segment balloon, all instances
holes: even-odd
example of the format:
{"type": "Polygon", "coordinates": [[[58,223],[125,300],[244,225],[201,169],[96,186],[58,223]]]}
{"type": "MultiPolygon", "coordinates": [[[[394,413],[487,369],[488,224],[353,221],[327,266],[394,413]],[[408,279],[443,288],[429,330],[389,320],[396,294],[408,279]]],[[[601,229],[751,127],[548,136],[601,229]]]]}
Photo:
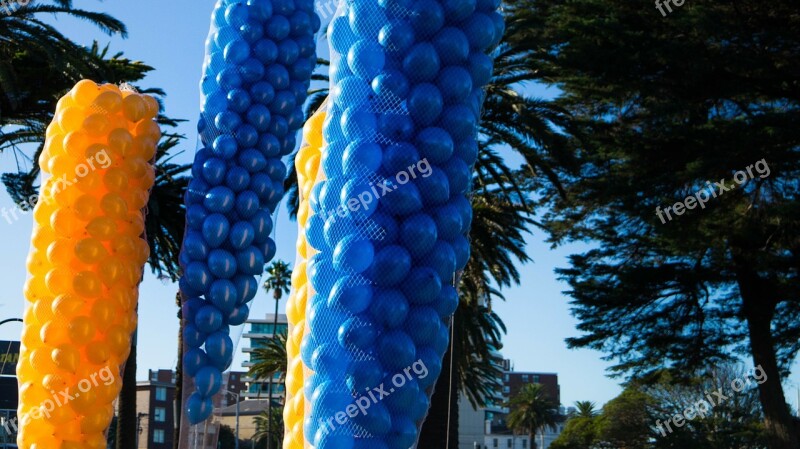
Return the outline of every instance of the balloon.
{"type": "Polygon", "coordinates": [[[210,366],[204,366],[198,370],[195,376],[195,381],[196,391],[205,397],[211,397],[219,391],[222,385],[222,375],[220,371],[214,367],[210,366]]]}
{"type": "Polygon", "coordinates": [[[188,398],[186,409],[188,418],[192,424],[196,424],[206,420],[210,417],[213,410],[213,406],[211,398],[203,398],[197,391],[188,398]]]}
{"type": "Polygon", "coordinates": [[[368,284],[362,278],[354,276],[347,276],[339,279],[331,290],[328,302],[328,306],[333,307],[340,305],[352,314],[357,314],[362,312],[368,308],[372,299],[373,291],[372,287],[368,284]]]}
{"type": "Polygon", "coordinates": [[[184,353],[183,360],[183,367],[187,375],[194,377],[201,368],[209,364],[208,358],[203,350],[198,348],[191,348],[184,353]]]}
{"type": "Polygon", "coordinates": [[[223,315],[217,307],[210,305],[203,305],[198,311],[193,320],[198,330],[204,333],[211,333],[217,331],[223,325],[223,315]]]}
{"type": "Polygon", "coordinates": [[[391,245],[385,247],[378,251],[374,258],[374,263],[369,273],[369,277],[378,285],[385,286],[390,286],[395,285],[404,279],[410,270],[411,264],[411,257],[409,253],[405,248],[395,245],[391,245]]]}
{"type": "Polygon", "coordinates": [[[369,309],[371,317],[374,322],[390,328],[398,327],[404,322],[409,310],[409,305],[405,296],[399,290],[380,290],[375,293],[369,309]]]}

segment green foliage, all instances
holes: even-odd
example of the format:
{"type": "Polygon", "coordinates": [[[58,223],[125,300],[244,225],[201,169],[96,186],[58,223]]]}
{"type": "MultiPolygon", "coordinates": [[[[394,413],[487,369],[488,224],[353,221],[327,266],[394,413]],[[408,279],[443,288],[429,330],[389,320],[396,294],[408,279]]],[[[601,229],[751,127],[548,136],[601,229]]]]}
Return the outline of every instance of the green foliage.
{"type": "Polygon", "coordinates": [[[264,380],[272,378],[276,373],[280,373],[282,381],[287,371],[287,354],[286,349],[287,337],[286,333],[277,333],[275,337],[267,340],[263,347],[254,348],[251,357],[253,364],[248,371],[248,376],[258,380],[264,380]]]}
{"type": "Polygon", "coordinates": [[[532,447],[536,444],[533,440],[536,433],[547,428],[555,430],[560,419],[557,409],[558,405],[549,397],[541,384],[528,384],[521,389],[518,394],[511,398],[505,406],[509,407],[510,411],[507,417],[508,426],[516,432],[528,434],[531,440],[532,447]]]}
{"type": "Polygon", "coordinates": [[[278,301],[282,298],[283,294],[289,294],[291,287],[291,283],[292,271],[288,263],[281,260],[274,260],[265,271],[268,275],[264,281],[263,288],[268,291],[272,291],[274,299],[278,301]]]}
{"type": "Polygon", "coordinates": [[[282,443],[284,434],[284,429],[283,412],[282,407],[276,406],[267,411],[263,412],[254,418],[254,422],[256,426],[256,430],[253,439],[261,444],[265,444],[265,447],[282,447],[282,443]]]}

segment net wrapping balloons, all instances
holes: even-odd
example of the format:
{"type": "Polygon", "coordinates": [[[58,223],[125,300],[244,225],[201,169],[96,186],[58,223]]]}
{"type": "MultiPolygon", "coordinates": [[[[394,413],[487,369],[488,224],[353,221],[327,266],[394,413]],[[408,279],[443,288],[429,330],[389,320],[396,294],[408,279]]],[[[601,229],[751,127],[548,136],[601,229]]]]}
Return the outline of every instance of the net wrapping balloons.
{"type": "Polygon", "coordinates": [[[144,209],[154,182],[153,161],[161,134],[155,119],[159,109],[156,99],[135,92],[130,88],[82,80],[58,102],[55,117],[47,129],[46,140],[39,162],[43,174],[38,201],[34,209],[34,226],[27,266],[29,277],[23,290],[27,303],[17,375],[20,387],[18,447],[26,449],[100,449],[106,446],[105,433],[114,415],[113,404],[122,386],[121,371],[130,351],[132,333],[137,327],[138,286],[149,251],[144,235],[144,209]]]}
{"type": "Polygon", "coordinates": [[[307,368],[303,387],[306,398],[304,437],[308,448],[370,448],[407,449],[415,447],[449,340],[449,324],[459,301],[455,283],[468,261],[472,209],[468,198],[477,151],[477,127],[486,84],[492,75],[491,52],[505,32],[497,1],[471,0],[356,0],[341,3],[329,26],[331,92],[324,121],[320,173],[311,189],[303,237],[308,245],[306,267],[306,326],[299,355],[307,368]]]}
{"type": "Polygon", "coordinates": [[[184,369],[187,374],[187,389],[192,392],[185,402],[185,415],[191,425],[209,419],[213,409],[212,398],[222,389],[219,380],[232,363],[234,347],[230,329],[245,322],[265,264],[274,256],[276,247],[270,236],[273,228],[272,215],[283,195],[283,184],[287,170],[281,158],[291,153],[296,145],[295,136],[303,122],[303,106],[316,60],[313,36],[321,25],[311,2],[288,0],[218,0],[212,13],[201,86],[201,111],[198,127],[200,149],[196,152],[192,169],[193,177],[185,197],[187,212],[186,230],[181,253],[182,275],[180,284],[183,306],[184,369]]]}

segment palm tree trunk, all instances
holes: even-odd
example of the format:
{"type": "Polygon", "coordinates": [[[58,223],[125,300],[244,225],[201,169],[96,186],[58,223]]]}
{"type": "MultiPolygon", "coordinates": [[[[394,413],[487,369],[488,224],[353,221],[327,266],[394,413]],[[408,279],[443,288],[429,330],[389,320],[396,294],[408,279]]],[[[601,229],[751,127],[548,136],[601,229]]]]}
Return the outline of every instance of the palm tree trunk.
{"type": "Polygon", "coordinates": [[[116,449],[136,449],[136,438],[138,433],[137,418],[136,396],[137,346],[137,332],[135,332],[131,341],[131,349],[129,357],[125,364],[123,376],[123,383],[120,394],[118,408],[119,412],[117,430],[116,449]]]}
{"type": "MultiPolygon", "coordinates": [[[[442,372],[437,380],[431,400],[431,405],[428,415],[423,424],[417,448],[424,449],[458,449],[458,425],[459,415],[458,404],[460,392],[457,369],[451,369],[451,360],[457,359],[458,355],[452,352],[453,344],[446,351],[442,361],[442,372]]],[[[457,339],[460,333],[458,327],[454,324],[451,339],[457,339]]]]}
{"type": "Polygon", "coordinates": [[[183,336],[182,297],[180,291],[176,294],[176,302],[178,306],[178,319],[179,323],[178,336],[178,354],[176,370],[176,381],[174,401],[175,401],[174,410],[174,427],[173,448],[178,449],[180,444],[180,436],[182,409],[182,390],[183,374],[182,370],[183,350],[183,336]]]}
{"type": "Polygon", "coordinates": [[[528,435],[529,439],[529,445],[531,449],[536,449],[539,447],[538,446],[535,440],[535,434],[536,434],[534,430],[531,430],[528,435]]]}
{"type": "MultiPolygon", "coordinates": [[[[267,449],[271,449],[272,445],[272,403],[273,381],[274,375],[271,375],[269,379],[268,386],[269,390],[268,393],[267,416],[267,449]]],[[[275,339],[277,334],[278,313],[280,296],[276,290],[275,299],[275,308],[272,332],[272,338],[275,339]]]]}

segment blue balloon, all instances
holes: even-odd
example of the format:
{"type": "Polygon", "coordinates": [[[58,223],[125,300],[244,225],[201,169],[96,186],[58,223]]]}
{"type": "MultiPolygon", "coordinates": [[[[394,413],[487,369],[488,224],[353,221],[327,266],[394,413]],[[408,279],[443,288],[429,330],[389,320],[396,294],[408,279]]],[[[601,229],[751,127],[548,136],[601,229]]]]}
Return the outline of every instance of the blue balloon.
{"type": "Polygon", "coordinates": [[[320,251],[327,248],[327,244],[325,240],[323,229],[325,224],[325,219],[319,214],[310,216],[306,224],[305,235],[310,246],[320,251]]]}
{"type": "Polygon", "coordinates": [[[378,125],[376,115],[358,108],[347,108],[341,116],[341,128],[345,138],[351,141],[354,140],[371,138],[376,134],[378,125]]]}
{"type": "Polygon", "coordinates": [[[439,276],[433,269],[426,267],[420,267],[412,269],[402,284],[403,291],[411,304],[428,304],[434,301],[440,293],[442,288],[442,282],[439,276]]]}
{"type": "Polygon", "coordinates": [[[248,8],[250,17],[255,20],[259,22],[264,22],[272,16],[273,11],[272,4],[272,0],[248,0],[247,3],[248,8]]]}
{"type": "Polygon", "coordinates": [[[264,256],[264,260],[267,261],[271,260],[275,255],[277,250],[277,246],[273,240],[268,238],[267,240],[261,243],[256,244],[258,249],[264,256]]]}
{"type": "Polygon", "coordinates": [[[271,118],[270,110],[264,104],[255,104],[249,108],[246,114],[247,122],[255,128],[258,132],[263,133],[267,131],[271,118]]]}
{"type": "Polygon", "coordinates": [[[237,293],[237,305],[241,306],[251,301],[256,295],[258,288],[258,284],[253,276],[242,274],[237,274],[232,280],[237,293]]]}
{"type": "Polygon", "coordinates": [[[193,321],[200,331],[208,334],[219,330],[223,323],[223,316],[217,307],[210,305],[205,305],[199,309],[193,321]]]}
{"type": "Polygon", "coordinates": [[[356,36],[365,39],[373,40],[377,37],[380,27],[386,20],[385,15],[381,9],[376,7],[373,2],[355,2],[349,4],[348,19],[351,29],[356,36]]]}
{"type": "Polygon", "coordinates": [[[209,364],[208,358],[206,354],[202,349],[196,348],[191,348],[184,353],[183,360],[183,370],[185,374],[193,378],[201,368],[209,364]]]}
{"type": "Polygon", "coordinates": [[[438,298],[432,304],[432,305],[439,315],[442,320],[448,320],[455,312],[459,303],[459,299],[457,291],[452,285],[444,285],[438,298]]]}
{"type": "Polygon", "coordinates": [[[244,40],[233,40],[224,47],[224,57],[226,62],[233,65],[237,65],[242,63],[249,57],[251,50],[250,45],[244,40]]]}
{"type": "Polygon", "coordinates": [[[267,159],[258,150],[252,149],[246,149],[238,155],[237,162],[250,173],[256,173],[264,169],[267,164],[267,159]]]}
{"type": "Polygon", "coordinates": [[[443,26],[445,19],[445,13],[438,1],[428,0],[418,0],[413,5],[411,9],[410,19],[413,26],[419,35],[426,36],[432,35],[443,26]]]}
{"type": "Polygon", "coordinates": [[[235,258],[231,253],[223,249],[215,249],[210,252],[208,259],[208,265],[211,272],[215,277],[228,279],[232,277],[236,272],[237,267],[235,258]]]}
{"type": "Polygon", "coordinates": [[[358,76],[370,82],[383,68],[386,61],[384,49],[379,45],[368,40],[358,40],[351,46],[347,52],[347,59],[348,65],[351,71],[358,76]]]}
{"type": "Polygon", "coordinates": [[[229,66],[218,73],[216,81],[221,88],[227,91],[241,87],[244,81],[238,69],[233,66],[229,66]]]}
{"type": "Polygon", "coordinates": [[[279,14],[282,16],[290,16],[295,10],[295,4],[293,0],[273,0],[273,10],[274,14],[279,14]]]}
{"type": "Polygon", "coordinates": [[[251,99],[249,93],[244,89],[235,89],[228,92],[227,96],[228,102],[229,107],[234,111],[238,113],[244,113],[251,104],[251,99]]]}
{"type": "MultiPolygon", "coordinates": [[[[298,82],[300,80],[309,80],[316,66],[316,61],[310,58],[300,56],[300,48],[298,47],[298,59],[292,64],[289,70],[292,83],[298,82]]],[[[305,98],[307,91],[307,87],[302,90],[302,98],[305,98]]]]}
{"type": "Polygon", "coordinates": [[[281,149],[279,140],[274,135],[268,134],[263,134],[259,139],[256,148],[263,156],[267,158],[271,158],[279,155],[281,149]]]}
{"type": "Polygon", "coordinates": [[[203,422],[211,416],[213,409],[213,404],[211,398],[204,397],[197,392],[195,392],[187,399],[186,414],[191,424],[197,424],[203,422]]]}
{"type": "Polygon", "coordinates": [[[438,240],[431,251],[426,256],[424,265],[430,267],[437,273],[444,284],[452,283],[456,265],[456,258],[455,253],[450,244],[442,240],[438,240]]]}
{"type": "Polygon", "coordinates": [[[376,323],[390,328],[394,328],[402,325],[409,311],[409,305],[404,294],[397,290],[377,290],[374,295],[371,303],[369,309],[372,320],[376,323]]]}
{"type": "Polygon", "coordinates": [[[265,80],[275,89],[285,89],[289,87],[290,79],[289,73],[283,65],[277,64],[272,64],[267,67],[265,74],[265,80]]]}
{"type": "Polygon", "coordinates": [[[248,22],[249,16],[249,10],[244,4],[240,3],[234,3],[227,7],[224,15],[226,23],[236,27],[239,27],[243,25],[248,22]]]}
{"type": "Polygon", "coordinates": [[[328,431],[328,427],[322,427],[315,432],[313,441],[315,449],[354,449],[355,440],[352,435],[344,434],[332,434],[328,431]]]}
{"type": "Polygon", "coordinates": [[[470,248],[469,241],[462,235],[458,235],[454,240],[450,242],[453,248],[456,255],[456,269],[460,270],[467,266],[466,265],[469,259],[470,255],[470,248]]]}
{"type": "Polygon", "coordinates": [[[191,323],[187,323],[183,329],[183,340],[186,345],[190,348],[199,348],[204,342],[206,338],[206,334],[203,333],[198,330],[195,325],[191,323]]]}
{"type": "Polygon", "coordinates": [[[411,257],[408,251],[403,247],[396,245],[388,245],[378,251],[374,258],[374,262],[368,274],[372,281],[381,286],[392,286],[396,285],[403,280],[410,271],[411,263],[411,257]]]}
{"type": "Polygon", "coordinates": [[[278,48],[274,41],[269,39],[260,39],[255,45],[253,49],[253,54],[262,64],[269,65],[276,61],[278,56],[278,48]]]}
{"type": "Polygon", "coordinates": [[[441,62],[438,54],[435,48],[431,43],[423,42],[414,45],[408,52],[404,58],[402,63],[403,71],[408,78],[415,81],[420,82],[434,80],[439,71],[441,62]]]}
{"type": "Polygon", "coordinates": [[[214,140],[212,147],[212,153],[218,157],[226,160],[232,158],[235,154],[238,148],[238,146],[235,139],[228,135],[221,135],[214,140]]]}
{"type": "Polygon", "coordinates": [[[207,296],[210,301],[225,315],[229,314],[233,310],[237,303],[238,295],[234,284],[229,279],[218,279],[213,282],[210,287],[207,296]]]}
{"type": "Polygon", "coordinates": [[[334,177],[338,177],[342,176],[343,172],[343,157],[331,151],[323,151],[321,157],[321,161],[320,161],[323,171],[327,176],[334,177]]]}
{"type": "Polygon", "coordinates": [[[407,114],[389,113],[383,113],[378,116],[378,130],[383,138],[393,141],[402,141],[409,140],[412,136],[414,132],[414,124],[412,119],[407,114]]]}
{"type": "Polygon", "coordinates": [[[310,258],[307,265],[307,271],[308,277],[316,291],[326,297],[330,292],[336,279],[333,264],[328,255],[322,253],[318,253],[310,258]]]}
{"type": "Polygon", "coordinates": [[[233,349],[233,343],[229,335],[223,332],[215,332],[208,336],[205,343],[205,350],[213,365],[223,371],[229,367],[232,361],[233,349]]]}
{"type": "Polygon", "coordinates": [[[211,284],[211,273],[207,265],[199,261],[197,262],[192,262],[187,265],[184,271],[184,275],[187,283],[194,291],[205,292],[211,284]]]}
{"type": "Polygon", "coordinates": [[[210,250],[201,233],[194,231],[190,231],[185,234],[183,248],[183,252],[190,260],[201,261],[206,259],[210,250]]]}
{"type": "Polygon", "coordinates": [[[245,323],[248,317],[249,313],[249,307],[246,305],[239,305],[230,313],[227,320],[229,325],[233,326],[237,326],[245,323]]]}
{"type": "Polygon", "coordinates": [[[434,246],[437,240],[437,230],[435,221],[428,214],[416,214],[408,217],[403,221],[400,227],[400,238],[405,247],[413,257],[418,258],[428,253],[434,246]]]}
{"type": "Polygon", "coordinates": [[[214,213],[226,213],[233,209],[235,200],[235,196],[233,191],[227,187],[223,186],[215,186],[205,196],[204,204],[205,208],[214,213]]]}
{"type": "Polygon", "coordinates": [[[461,104],[447,106],[444,110],[440,122],[441,127],[454,136],[467,136],[471,137],[475,135],[477,131],[477,118],[470,107],[461,104]]]}
{"type": "Polygon", "coordinates": [[[365,317],[354,316],[346,320],[338,329],[338,339],[341,346],[346,349],[350,349],[354,348],[365,351],[369,350],[373,345],[380,331],[375,324],[365,317]]]}
{"type": "Polygon", "coordinates": [[[379,362],[375,360],[362,360],[352,362],[347,370],[346,382],[349,389],[355,392],[359,392],[379,386],[383,377],[383,370],[379,362]]]}
{"type": "Polygon", "coordinates": [[[289,35],[291,28],[289,20],[282,15],[275,15],[269,19],[265,25],[265,32],[267,36],[276,41],[280,41],[284,39],[289,35]]]}
{"type": "Polygon", "coordinates": [[[350,46],[356,39],[350,27],[348,16],[342,15],[334,18],[330,23],[328,27],[328,35],[333,49],[338,53],[343,54],[347,52],[350,46]]]}
{"type": "Polygon", "coordinates": [[[503,17],[500,13],[496,11],[492,11],[489,15],[494,24],[495,33],[494,34],[494,38],[491,42],[490,47],[496,46],[501,40],[505,32],[505,22],[503,17]]]}
{"type": "Polygon", "coordinates": [[[182,318],[189,322],[194,322],[195,317],[198,311],[206,304],[204,300],[198,297],[194,297],[188,299],[182,303],[181,308],[181,314],[182,318]]]}
{"type": "Polygon", "coordinates": [[[419,211],[422,207],[422,199],[421,194],[416,186],[412,183],[399,185],[390,193],[381,199],[381,204],[384,205],[387,211],[394,215],[399,216],[407,215],[419,211]]]}
{"type": "Polygon", "coordinates": [[[324,343],[314,350],[311,360],[310,368],[317,374],[325,378],[331,378],[338,375],[344,371],[349,363],[349,358],[346,352],[336,343],[324,343]]]}
{"type": "Polygon", "coordinates": [[[444,9],[447,20],[454,23],[459,22],[469,17],[476,9],[476,0],[442,0],[441,2],[444,9]]]}
{"type": "Polygon", "coordinates": [[[258,196],[254,191],[246,190],[237,194],[235,208],[240,217],[247,219],[251,218],[259,209],[259,201],[258,196]]]}
{"type": "Polygon", "coordinates": [[[409,114],[415,122],[423,126],[429,125],[436,121],[442,112],[444,106],[444,102],[441,93],[437,87],[428,83],[423,83],[415,86],[411,91],[409,95],[408,104],[409,114]]]}
{"type": "Polygon", "coordinates": [[[382,165],[387,172],[395,174],[407,170],[411,166],[417,164],[421,159],[420,155],[415,147],[407,143],[397,143],[388,146],[383,154],[382,165]]]}
{"type": "Polygon", "coordinates": [[[191,180],[189,184],[185,196],[186,203],[190,205],[202,203],[206,193],[210,188],[209,184],[198,178],[196,178],[191,180]]]}
{"type": "MultiPolygon", "coordinates": [[[[288,121],[283,117],[279,115],[274,115],[269,127],[268,131],[280,139],[284,137],[289,132],[289,128],[288,121]]],[[[284,149],[285,150],[283,141],[279,140],[280,144],[280,153],[284,153],[284,149]]]]}
{"type": "Polygon", "coordinates": [[[213,157],[206,160],[203,164],[201,171],[203,178],[211,185],[215,186],[220,184],[223,182],[227,166],[226,162],[221,159],[213,157]]]}
{"type": "Polygon", "coordinates": [[[398,53],[402,53],[409,49],[415,40],[415,35],[414,30],[405,20],[392,20],[381,28],[378,34],[378,42],[384,47],[387,52],[398,53]]]}
{"type": "Polygon", "coordinates": [[[290,34],[294,37],[304,36],[306,35],[313,34],[312,27],[312,20],[310,15],[303,11],[296,11],[289,17],[290,25],[290,34]]]}
{"type": "Polygon", "coordinates": [[[311,334],[306,333],[303,337],[300,347],[300,354],[304,364],[307,366],[311,366],[311,357],[312,359],[314,349],[317,347],[317,343],[311,334]]]}
{"type": "Polygon", "coordinates": [[[251,44],[256,42],[263,37],[263,28],[260,23],[250,20],[248,22],[240,26],[239,30],[241,34],[247,42],[251,44]]]}
{"type": "Polygon", "coordinates": [[[239,271],[245,274],[258,275],[262,273],[265,262],[265,255],[263,251],[254,246],[251,246],[236,252],[236,258],[239,271]]]}
{"type": "Polygon", "coordinates": [[[388,443],[389,449],[407,449],[413,446],[417,439],[418,433],[416,424],[404,414],[391,415],[391,429],[386,440],[388,443]]]}
{"type": "Polygon", "coordinates": [[[189,228],[197,230],[201,229],[202,225],[209,213],[202,205],[198,204],[194,204],[187,207],[186,216],[187,223],[189,228]]]}
{"type": "Polygon", "coordinates": [[[264,76],[265,70],[264,66],[258,59],[254,58],[249,58],[242,63],[239,68],[241,75],[243,79],[246,83],[251,83],[255,82],[259,80],[264,76]]]}
{"type": "Polygon", "coordinates": [[[200,368],[195,377],[195,386],[198,392],[205,397],[211,397],[221,390],[222,382],[222,375],[219,369],[212,366],[205,366],[200,368]]]}
{"type": "Polygon", "coordinates": [[[342,108],[348,106],[353,107],[360,106],[369,99],[369,85],[366,81],[355,76],[348,76],[335,83],[331,92],[334,103],[342,108]]]}
{"type": "Polygon", "coordinates": [[[465,68],[458,66],[449,66],[440,71],[436,84],[445,101],[449,103],[456,103],[465,101],[471,93],[473,88],[471,75],[465,68]]]}
{"type": "MultiPolygon", "coordinates": [[[[315,56],[316,48],[316,42],[312,36],[307,35],[305,36],[298,36],[295,40],[299,47],[300,57],[305,58],[310,58],[315,56]]],[[[315,63],[315,57],[313,62],[315,63]]]]}
{"type": "Polygon", "coordinates": [[[435,48],[443,64],[448,65],[461,64],[465,62],[469,54],[470,45],[466,35],[460,29],[452,27],[446,27],[439,31],[432,41],[435,48]]]}
{"type": "Polygon", "coordinates": [[[375,94],[386,102],[395,101],[405,99],[409,91],[409,83],[404,74],[397,70],[389,69],[376,76],[372,81],[371,85],[375,94]]]}
{"type": "Polygon", "coordinates": [[[424,377],[419,377],[418,380],[421,389],[426,390],[434,385],[442,370],[442,360],[443,352],[436,351],[430,347],[420,347],[417,351],[416,356],[422,365],[427,369],[428,375],[424,377]]]}
{"type": "Polygon", "coordinates": [[[277,62],[284,65],[288,67],[294,64],[297,60],[299,56],[299,47],[294,40],[289,39],[285,39],[278,44],[278,55],[277,62]]]}
{"type": "MultiPolygon", "coordinates": [[[[225,181],[226,186],[234,192],[238,192],[242,191],[248,187],[250,180],[250,174],[244,167],[234,166],[228,168],[225,181]]],[[[233,200],[235,204],[235,194],[233,200]]]]}
{"type": "MultiPolygon", "coordinates": [[[[388,409],[394,414],[407,414],[415,405],[419,400],[420,396],[425,397],[425,393],[420,391],[418,382],[413,378],[404,383],[402,387],[395,388],[395,391],[384,399],[388,409]]],[[[383,381],[385,385],[392,380],[387,379],[383,381]]],[[[426,410],[427,412],[427,403],[426,410]]]]}
{"type": "MultiPolygon", "coordinates": [[[[252,225],[246,221],[242,221],[234,224],[230,231],[229,240],[232,247],[237,250],[240,250],[249,246],[253,242],[255,235],[255,231],[252,225]]],[[[234,259],[232,255],[230,259],[234,259]]]]}
{"type": "Polygon", "coordinates": [[[457,211],[461,218],[462,226],[460,234],[464,234],[468,233],[472,219],[472,207],[470,201],[464,195],[456,195],[450,200],[449,205],[453,206],[457,211]]]}
{"type": "Polygon", "coordinates": [[[489,82],[492,76],[493,68],[493,60],[488,56],[479,52],[473,52],[468,59],[468,69],[472,78],[473,89],[481,88],[489,82]]]}
{"type": "Polygon", "coordinates": [[[441,167],[447,178],[450,194],[465,194],[469,189],[471,181],[471,168],[463,161],[457,157],[453,157],[441,167]]]}
{"type": "Polygon", "coordinates": [[[235,137],[237,142],[241,147],[246,148],[252,147],[256,145],[259,138],[259,134],[257,130],[252,126],[248,124],[242,124],[235,132],[235,137]]]}
{"type": "Polygon", "coordinates": [[[398,226],[396,220],[387,214],[378,212],[372,215],[366,224],[371,232],[370,236],[376,249],[379,250],[387,246],[396,242],[398,234],[398,226]]]}
{"type": "Polygon", "coordinates": [[[272,179],[266,173],[258,173],[251,176],[249,187],[248,188],[255,193],[256,193],[260,201],[266,202],[272,195],[274,188],[272,179]]]}
{"type": "Polygon", "coordinates": [[[368,413],[361,413],[357,414],[354,420],[359,426],[363,428],[372,435],[377,436],[382,436],[387,434],[391,428],[391,416],[383,403],[377,402],[370,407],[368,413]]]}
{"type": "Polygon", "coordinates": [[[381,165],[382,159],[382,150],[380,145],[376,143],[358,140],[350,143],[345,149],[342,158],[342,162],[345,175],[352,176],[362,176],[366,173],[377,171],[381,165]]]}
{"type": "Polygon", "coordinates": [[[485,51],[492,43],[495,37],[495,24],[489,16],[481,13],[475,13],[468,18],[461,26],[469,42],[470,47],[474,50],[481,52],[485,51]]]}
{"type": "MultiPolygon", "coordinates": [[[[415,182],[417,187],[421,193],[425,205],[430,206],[441,205],[447,202],[450,197],[451,193],[448,174],[439,168],[434,167],[426,174],[417,178],[415,182]]],[[[466,182],[470,182],[467,178],[466,182]]]]}
{"type": "Polygon", "coordinates": [[[236,129],[241,123],[241,119],[239,115],[234,112],[226,110],[227,111],[223,111],[216,115],[214,123],[219,130],[223,132],[229,133],[236,129]]]}
{"type": "Polygon", "coordinates": [[[354,449],[388,449],[388,445],[384,442],[382,437],[372,437],[368,438],[360,438],[355,440],[354,449]]]}
{"type": "Polygon", "coordinates": [[[296,98],[293,92],[287,89],[277,92],[273,100],[269,106],[273,113],[281,115],[285,117],[291,114],[296,106],[296,98]]]}
{"type": "Polygon", "coordinates": [[[212,116],[226,109],[227,105],[227,99],[224,93],[220,92],[213,92],[204,98],[201,105],[204,113],[208,115],[208,116],[212,116]]]}
{"type": "Polygon", "coordinates": [[[411,338],[416,345],[423,345],[432,343],[436,338],[439,331],[439,327],[443,325],[440,316],[434,308],[426,306],[420,307],[416,306],[411,308],[407,317],[404,328],[409,329],[411,338]]]}
{"type": "Polygon", "coordinates": [[[436,164],[440,164],[448,160],[452,156],[454,149],[454,144],[450,134],[438,127],[430,127],[422,130],[417,134],[416,141],[416,145],[421,157],[427,159],[431,163],[436,164]]]}
{"type": "Polygon", "coordinates": [[[416,359],[416,349],[413,340],[404,332],[397,330],[392,330],[385,333],[379,337],[377,345],[377,353],[383,366],[390,370],[401,370],[412,365],[416,359]]]}

